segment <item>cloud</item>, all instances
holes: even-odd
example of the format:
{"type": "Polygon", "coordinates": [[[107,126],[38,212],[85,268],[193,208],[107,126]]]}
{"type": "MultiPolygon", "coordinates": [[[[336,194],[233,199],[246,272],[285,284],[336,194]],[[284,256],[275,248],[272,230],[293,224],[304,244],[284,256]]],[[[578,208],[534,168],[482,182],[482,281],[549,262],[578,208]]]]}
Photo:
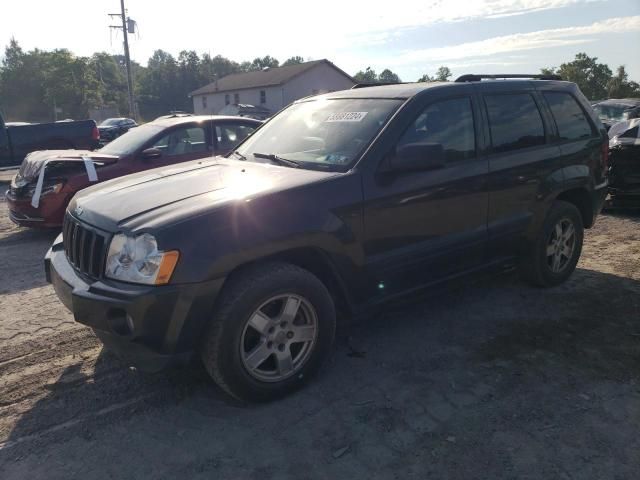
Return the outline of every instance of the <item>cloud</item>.
{"type": "Polygon", "coordinates": [[[155,48],[164,48],[167,40],[166,22],[171,22],[176,34],[171,36],[172,41],[180,44],[180,48],[194,48],[206,40],[217,52],[236,58],[248,58],[269,53],[278,57],[292,54],[292,48],[306,56],[321,57],[347,51],[356,47],[378,47],[393,44],[395,39],[409,30],[439,23],[462,22],[468,20],[510,15],[517,15],[587,3],[595,0],[467,0],[463,2],[452,0],[390,0],[370,0],[365,3],[360,1],[324,0],[320,8],[309,8],[299,0],[279,0],[271,3],[260,0],[245,0],[242,10],[251,13],[239,16],[236,2],[200,2],[196,7],[195,0],[183,0],[182,7],[185,11],[197,11],[198,15],[189,17],[189,29],[174,25],[174,20],[165,18],[167,10],[159,11],[150,0],[138,0],[138,8],[149,5],[149,9],[157,19],[147,20],[143,30],[143,43],[153,44],[155,48]],[[238,31],[256,36],[238,38],[238,31]]]}
{"type": "MultiPolygon", "coordinates": [[[[158,0],[138,0],[128,2],[129,15],[139,22],[139,36],[130,38],[130,47],[135,60],[145,63],[154,50],[160,48],[176,54],[184,48],[224,55],[237,60],[249,59],[268,54],[281,58],[296,54],[318,58],[337,58],[356,49],[369,47],[377,53],[393,44],[409,30],[427,27],[437,24],[524,14],[536,11],[583,5],[594,0],[409,0],[372,0],[366,1],[324,0],[320,6],[312,7],[299,0],[244,0],[240,8],[238,2],[213,2],[206,0],[182,0],[177,8],[158,8],[158,0]]],[[[0,41],[6,44],[14,33],[25,48],[44,48],[65,47],[83,56],[103,49],[118,54],[121,50],[121,37],[111,35],[109,14],[114,6],[100,1],[87,12],[84,0],[65,0],[65,10],[62,14],[58,3],[25,0],[10,3],[0,17],[0,41]],[[38,16],[31,15],[36,2],[38,6],[38,16]],[[74,28],[59,28],[63,24],[74,28]]]]}
{"type": "Polygon", "coordinates": [[[640,31],[640,16],[632,16],[607,19],[590,25],[543,30],[533,32],[507,35],[450,46],[431,48],[409,51],[388,59],[388,64],[394,66],[411,64],[419,62],[430,62],[453,61],[465,59],[484,57],[544,48],[553,48],[565,46],[582,44],[594,41],[596,35],[622,33],[640,31]]]}

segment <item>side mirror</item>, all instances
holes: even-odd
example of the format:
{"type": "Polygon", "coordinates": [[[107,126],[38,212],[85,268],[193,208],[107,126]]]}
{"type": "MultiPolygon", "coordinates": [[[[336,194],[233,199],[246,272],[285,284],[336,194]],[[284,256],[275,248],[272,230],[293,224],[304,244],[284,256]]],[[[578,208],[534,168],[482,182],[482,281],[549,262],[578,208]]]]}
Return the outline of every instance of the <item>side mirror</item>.
{"type": "Polygon", "coordinates": [[[162,151],[156,148],[149,148],[142,151],[141,156],[142,159],[147,160],[159,158],[162,156],[162,151]]]}
{"type": "Polygon", "coordinates": [[[390,172],[402,172],[421,171],[435,169],[443,167],[445,162],[444,150],[442,144],[430,143],[412,143],[403,145],[394,152],[389,159],[386,170],[390,172]]]}

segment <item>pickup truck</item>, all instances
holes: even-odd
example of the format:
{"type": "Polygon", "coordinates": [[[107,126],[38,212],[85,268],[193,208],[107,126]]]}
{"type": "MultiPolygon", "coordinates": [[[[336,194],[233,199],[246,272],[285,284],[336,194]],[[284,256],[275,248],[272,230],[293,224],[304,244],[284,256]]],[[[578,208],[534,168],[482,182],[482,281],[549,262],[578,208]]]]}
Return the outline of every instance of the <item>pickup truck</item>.
{"type": "Polygon", "coordinates": [[[51,123],[30,124],[15,126],[7,126],[0,113],[0,167],[19,166],[26,155],[31,152],[38,150],[50,150],[71,149],[92,150],[98,146],[99,134],[95,121],[91,120],[51,123]]]}

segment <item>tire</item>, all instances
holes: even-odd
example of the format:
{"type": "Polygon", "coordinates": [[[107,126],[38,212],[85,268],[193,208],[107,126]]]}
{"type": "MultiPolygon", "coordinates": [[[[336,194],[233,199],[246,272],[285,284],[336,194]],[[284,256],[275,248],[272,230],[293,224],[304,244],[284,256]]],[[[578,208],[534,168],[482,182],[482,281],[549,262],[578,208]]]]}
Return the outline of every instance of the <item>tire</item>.
{"type": "Polygon", "coordinates": [[[232,277],[224,288],[214,310],[214,314],[205,334],[201,348],[201,358],[208,373],[225,392],[239,400],[247,402],[264,402],[274,400],[298,389],[317,372],[331,350],[335,334],[336,320],[335,307],[331,295],[323,283],[308,271],[291,264],[276,262],[270,262],[250,268],[232,277]]]}
{"type": "Polygon", "coordinates": [[[584,234],[584,229],[581,214],[575,205],[564,201],[555,201],[549,211],[538,236],[522,257],[520,266],[523,277],[531,284],[541,287],[550,287],[558,285],[566,281],[576,268],[582,249],[584,234]],[[569,227],[573,227],[573,234],[571,239],[569,227]],[[560,232],[562,237],[560,242],[556,241],[560,232]]]}

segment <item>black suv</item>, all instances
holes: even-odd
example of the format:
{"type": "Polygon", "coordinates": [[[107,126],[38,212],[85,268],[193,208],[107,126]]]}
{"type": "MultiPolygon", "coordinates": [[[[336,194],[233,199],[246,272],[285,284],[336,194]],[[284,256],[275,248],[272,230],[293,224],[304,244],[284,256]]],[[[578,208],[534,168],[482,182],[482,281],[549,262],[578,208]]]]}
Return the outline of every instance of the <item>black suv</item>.
{"type": "Polygon", "coordinates": [[[356,312],[397,296],[470,272],[517,262],[526,279],[539,286],[555,286],[570,277],[580,256],[584,229],[592,226],[606,196],[608,140],[604,127],[574,83],[531,78],[482,81],[481,76],[465,76],[452,83],[402,84],[355,89],[302,99],[277,114],[226,157],[215,157],[138,173],[79,191],[68,207],[62,234],[54,243],[45,259],[47,276],[63,303],[73,311],[76,321],[92,327],[103,342],[132,364],[151,371],[199,353],[209,373],[222,388],[239,399],[262,401],[290,392],[311,377],[331,349],[336,325],[336,312],[356,312]]]}

